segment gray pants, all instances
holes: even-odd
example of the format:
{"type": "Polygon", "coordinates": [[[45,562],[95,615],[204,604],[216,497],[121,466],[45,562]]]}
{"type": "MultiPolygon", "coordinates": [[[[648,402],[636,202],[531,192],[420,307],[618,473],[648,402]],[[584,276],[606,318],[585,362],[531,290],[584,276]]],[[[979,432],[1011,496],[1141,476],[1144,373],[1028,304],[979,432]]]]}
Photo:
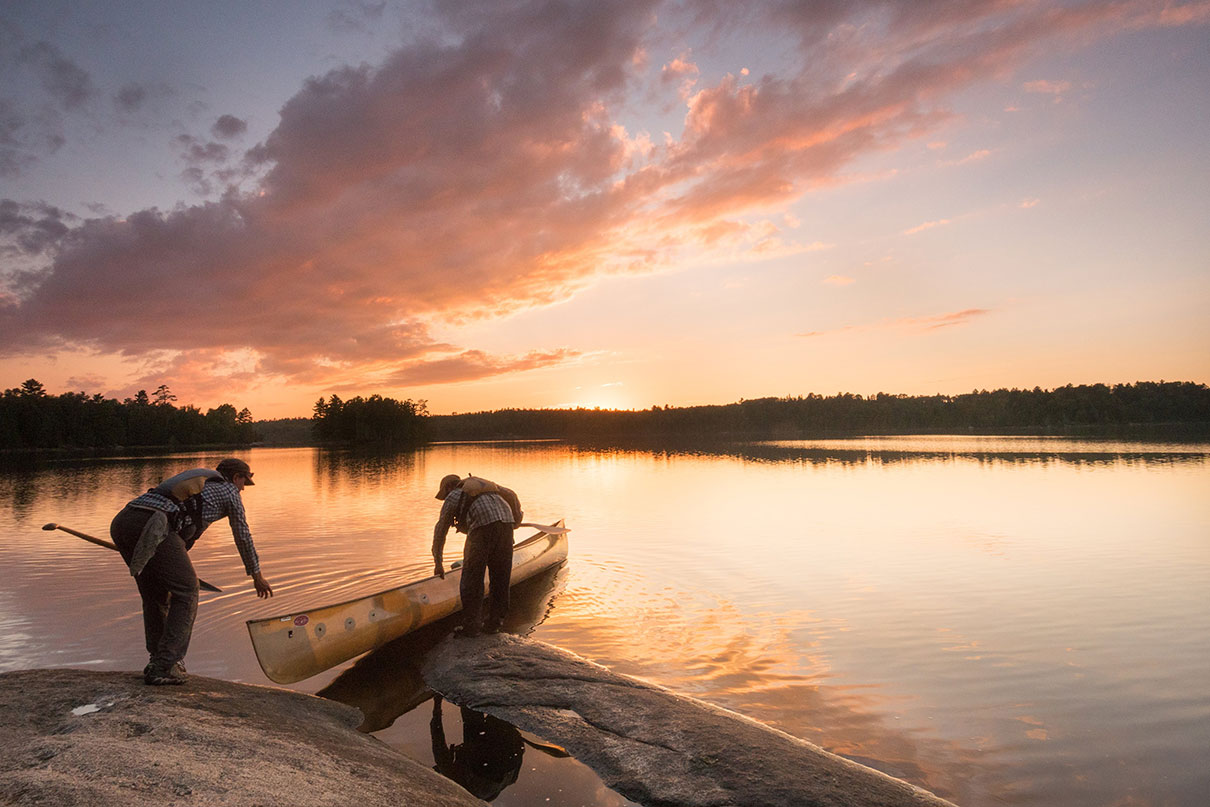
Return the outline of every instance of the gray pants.
{"type": "MultiPolygon", "coordinates": [[[[168,533],[136,579],[142,602],[146,646],[151,663],[166,669],[186,656],[198,603],[198,580],[182,539],[176,533],[168,533]]],[[[129,565],[143,528],[152,513],[128,506],[116,515],[110,526],[111,538],[129,565]]]]}

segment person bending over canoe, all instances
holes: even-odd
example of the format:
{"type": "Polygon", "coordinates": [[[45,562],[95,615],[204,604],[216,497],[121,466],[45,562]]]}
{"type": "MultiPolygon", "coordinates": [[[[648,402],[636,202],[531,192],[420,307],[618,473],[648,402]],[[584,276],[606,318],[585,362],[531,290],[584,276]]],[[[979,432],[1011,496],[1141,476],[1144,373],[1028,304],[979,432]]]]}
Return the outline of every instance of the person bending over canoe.
{"type": "Polygon", "coordinates": [[[255,484],[248,463],[231,457],[220,462],[214,470],[199,468],[177,474],[128,503],[113,519],[109,532],[136,580],[142,601],[146,646],[150,659],[144,670],[144,682],[151,685],[180,684],[186,679],[182,662],[188,648],[198,603],[198,580],[187,552],[212,522],[227,517],[238,551],[259,598],[272,597],[272,588],[260,572],[259,561],[245,515],[241,493],[246,486],[255,484]]]}
{"type": "Polygon", "coordinates": [[[453,473],[442,479],[436,496],[443,504],[434,531],[432,550],[435,563],[435,573],[444,579],[443,550],[448,531],[451,526],[468,535],[465,545],[460,590],[463,612],[463,624],[456,634],[473,637],[482,631],[498,633],[508,610],[514,528],[521,523],[523,516],[516,493],[487,480],[469,476],[465,480],[453,473]],[[490,581],[488,618],[481,623],[485,569],[490,581]]]}

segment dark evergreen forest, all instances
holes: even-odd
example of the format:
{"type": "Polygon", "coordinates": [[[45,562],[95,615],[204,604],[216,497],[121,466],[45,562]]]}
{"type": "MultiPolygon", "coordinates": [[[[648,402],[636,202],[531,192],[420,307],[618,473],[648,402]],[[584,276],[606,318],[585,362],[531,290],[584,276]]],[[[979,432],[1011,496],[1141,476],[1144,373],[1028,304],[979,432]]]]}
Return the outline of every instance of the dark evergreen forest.
{"type": "Polygon", "coordinates": [[[321,443],[338,443],[392,447],[403,447],[420,444],[425,441],[427,413],[426,401],[400,400],[373,395],[368,398],[356,397],[345,402],[334,394],[328,399],[321,398],[314,404],[312,420],[312,433],[315,440],[321,443]]]}
{"type": "Polygon", "coordinates": [[[13,451],[72,450],[109,450],[117,448],[179,448],[229,444],[248,444],[259,439],[251,412],[225,403],[204,412],[193,406],[176,407],[176,398],[164,384],[150,395],[144,390],[122,401],[78,392],[50,395],[36,379],[29,379],[19,387],[5,390],[0,397],[0,449],[13,451]]]}

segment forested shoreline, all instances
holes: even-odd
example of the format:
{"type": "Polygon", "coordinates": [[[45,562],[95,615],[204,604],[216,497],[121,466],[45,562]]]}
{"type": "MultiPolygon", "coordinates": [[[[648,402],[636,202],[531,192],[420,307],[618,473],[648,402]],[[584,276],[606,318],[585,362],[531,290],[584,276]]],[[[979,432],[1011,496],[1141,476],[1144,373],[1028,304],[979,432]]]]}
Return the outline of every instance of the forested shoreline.
{"type": "Polygon", "coordinates": [[[400,400],[372,394],[369,398],[356,397],[344,402],[336,394],[327,399],[321,398],[314,404],[311,424],[312,438],[319,443],[338,443],[358,445],[376,445],[384,447],[407,447],[425,442],[427,413],[426,401],[400,400]]]}
{"type": "Polygon", "coordinates": [[[1131,427],[1182,426],[1210,428],[1210,389],[1205,384],[1161,381],[1114,385],[1069,385],[1051,390],[1002,389],[957,395],[909,396],[880,393],[866,397],[845,393],[829,396],[812,395],[744,400],[731,404],[684,407],[655,407],[645,410],[559,409],[527,410],[514,409],[429,417],[428,429],[430,441],[553,438],[582,441],[696,437],[748,439],[786,439],[863,434],[972,432],[1053,433],[1092,432],[1131,427]]]}
{"type": "Polygon", "coordinates": [[[982,390],[956,396],[858,395],[845,393],[742,400],[731,404],[630,410],[578,409],[511,409],[451,415],[429,415],[426,402],[373,396],[343,401],[335,395],[317,400],[310,417],[254,422],[250,411],[226,403],[203,412],[194,406],[175,406],[175,397],[166,386],[119,401],[81,392],[49,395],[38,381],[31,379],[0,394],[0,450],[11,453],[171,450],[223,445],[352,445],[396,450],[429,442],[528,439],[558,439],[587,442],[663,439],[788,439],[865,434],[949,433],[1093,434],[1134,427],[1188,427],[1200,434],[1210,433],[1210,387],[1192,382],[1142,382],[1114,385],[1069,385],[1051,390],[982,390]]]}
{"type": "Polygon", "coordinates": [[[160,449],[193,448],[211,445],[247,445],[261,438],[247,407],[237,411],[233,405],[225,403],[204,412],[191,405],[175,406],[176,396],[163,384],[151,395],[142,389],[133,397],[120,401],[97,394],[74,392],[51,396],[37,379],[29,379],[19,387],[4,390],[0,397],[0,449],[10,452],[34,452],[54,450],[103,451],[118,449],[160,449]]]}

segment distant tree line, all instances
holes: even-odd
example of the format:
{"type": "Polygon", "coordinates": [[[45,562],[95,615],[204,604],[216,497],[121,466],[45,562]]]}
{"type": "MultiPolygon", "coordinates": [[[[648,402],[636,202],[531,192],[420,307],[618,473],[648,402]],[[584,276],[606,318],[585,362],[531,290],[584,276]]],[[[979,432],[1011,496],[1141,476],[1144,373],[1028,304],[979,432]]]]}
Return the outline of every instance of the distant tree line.
{"type": "MultiPolygon", "coordinates": [[[[311,418],[266,422],[264,426],[281,444],[332,443],[405,448],[433,440],[475,440],[553,438],[588,442],[612,440],[697,438],[786,439],[828,435],[962,432],[1008,432],[1057,433],[1152,425],[1183,425],[1210,429],[1210,391],[1205,384],[1161,381],[1119,385],[1069,385],[1051,390],[998,389],[953,396],[856,395],[768,397],[721,405],[623,410],[579,409],[507,410],[439,416],[428,416],[426,401],[397,400],[376,395],[344,401],[335,395],[316,401],[311,418]]],[[[0,394],[0,450],[17,451],[151,447],[181,448],[220,444],[245,444],[263,439],[247,407],[239,411],[227,403],[203,412],[194,406],[175,407],[176,398],[164,384],[150,395],[144,390],[122,401],[81,392],[50,396],[36,379],[0,394]]]]}
{"type": "Polygon", "coordinates": [[[313,420],[309,417],[297,417],[268,420],[258,420],[255,425],[259,436],[259,441],[268,446],[309,446],[315,442],[313,435],[313,420]]]}
{"type": "Polygon", "coordinates": [[[77,391],[51,396],[37,379],[29,379],[19,387],[5,390],[0,397],[0,450],[31,451],[53,449],[111,449],[119,447],[156,447],[179,448],[216,444],[247,444],[258,439],[251,412],[246,407],[239,411],[227,403],[203,412],[194,406],[175,407],[176,396],[163,384],[152,395],[141,389],[134,397],[122,401],[77,391]]]}
{"type": "Polygon", "coordinates": [[[427,401],[398,400],[373,394],[368,398],[356,397],[344,402],[336,394],[327,399],[321,398],[313,406],[312,425],[313,438],[322,443],[338,443],[400,447],[417,445],[426,440],[427,401]]]}
{"type": "Polygon", "coordinates": [[[979,390],[959,395],[908,396],[880,393],[867,397],[846,393],[828,397],[817,395],[742,400],[732,404],[676,408],[660,407],[637,411],[588,409],[550,410],[508,410],[429,417],[429,437],[434,440],[472,440],[548,438],[588,441],[624,439],[715,436],[760,439],[780,439],[849,434],[925,433],[983,431],[1067,432],[1100,428],[1165,424],[1210,425],[1210,391],[1205,384],[1163,381],[1116,385],[1069,385],[1052,390],[1034,389],[979,390]]]}

